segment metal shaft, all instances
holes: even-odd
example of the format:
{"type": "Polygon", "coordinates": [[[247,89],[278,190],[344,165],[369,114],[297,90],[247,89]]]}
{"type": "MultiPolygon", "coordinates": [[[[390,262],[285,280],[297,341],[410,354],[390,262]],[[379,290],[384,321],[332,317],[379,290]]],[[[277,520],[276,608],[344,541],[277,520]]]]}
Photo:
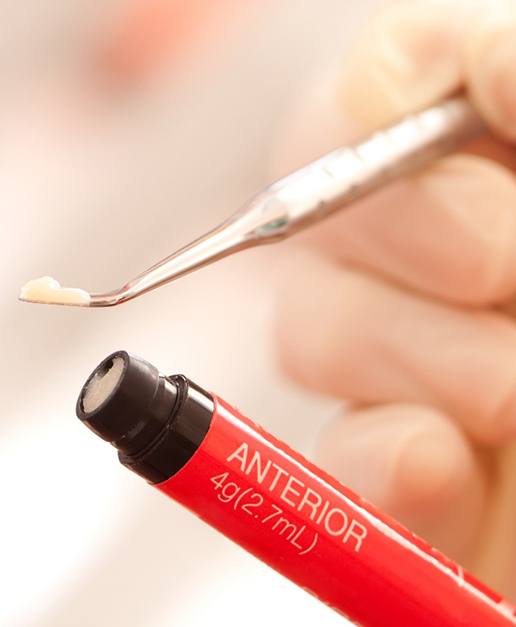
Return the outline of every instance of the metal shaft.
{"type": "Polygon", "coordinates": [[[337,149],[268,188],[265,193],[272,194],[285,207],[289,234],[316,222],[390,182],[414,172],[438,158],[453,152],[477,136],[485,129],[483,121],[464,97],[456,97],[424,111],[410,116],[390,127],[379,131],[366,139],[351,146],[337,149]]]}
{"type": "Polygon", "coordinates": [[[91,306],[103,306],[123,302],[239,250],[251,246],[277,241],[313,224],[388,183],[413,172],[437,159],[454,151],[485,131],[484,124],[465,97],[457,96],[405,119],[353,145],[337,149],[271,185],[253,197],[251,201],[224,223],[149,269],[118,290],[109,294],[92,295],[91,306]]]}

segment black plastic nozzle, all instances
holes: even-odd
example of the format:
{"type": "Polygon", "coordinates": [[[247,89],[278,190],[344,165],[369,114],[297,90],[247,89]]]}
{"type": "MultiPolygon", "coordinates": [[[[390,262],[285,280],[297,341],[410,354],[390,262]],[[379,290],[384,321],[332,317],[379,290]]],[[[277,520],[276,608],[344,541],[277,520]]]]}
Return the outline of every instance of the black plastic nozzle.
{"type": "Polygon", "coordinates": [[[80,420],[100,437],[109,442],[118,449],[121,462],[153,483],[167,479],[180,469],[193,455],[204,438],[209,427],[213,411],[213,399],[209,394],[181,375],[169,377],[162,376],[156,368],[144,360],[123,351],[118,351],[105,358],[88,378],[78,398],[76,412],[80,420]],[[84,410],[84,398],[89,387],[106,374],[120,358],[123,362],[121,374],[103,401],[90,412],[84,410]]]}

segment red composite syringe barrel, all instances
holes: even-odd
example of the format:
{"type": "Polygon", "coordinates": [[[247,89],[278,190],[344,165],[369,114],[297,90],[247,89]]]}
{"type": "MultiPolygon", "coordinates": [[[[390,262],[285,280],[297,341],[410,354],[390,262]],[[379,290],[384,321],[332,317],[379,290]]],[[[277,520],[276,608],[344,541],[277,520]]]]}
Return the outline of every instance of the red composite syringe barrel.
{"type": "Polygon", "coordinates": [[[180,503],[254,555],[331,607],[364,626],[427,627],[501,627],[516,624],[516,609],[443,555],[258,426],[215,395],[209,394],[183,377],[162,377],[146,362],[122,352],[109,356],[89,378],[78,401],[78,415],[92,430],[118,447],[121,462],[146,478],[159,490],[180,503]],[[92,412],[85,411],[83,403],[88,386],[101,380],[116,359],[124,360],[124,368],[119,380],[104,401],[92,412]]]}

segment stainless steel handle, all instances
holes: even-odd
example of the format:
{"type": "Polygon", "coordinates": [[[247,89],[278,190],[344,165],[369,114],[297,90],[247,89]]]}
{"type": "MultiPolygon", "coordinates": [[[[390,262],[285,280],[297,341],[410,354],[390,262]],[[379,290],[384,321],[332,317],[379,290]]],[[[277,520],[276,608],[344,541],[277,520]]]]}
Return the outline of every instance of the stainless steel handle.
{"type": "MultiPolygon", "coordinates": [[[[274,197],[279,213],[284,213],[284,235],[288,235],[321,219],[376,189],[400,177],[414,172],[438,158],[447,155],[485,131],[484,123],[465,97],[457,96],[421,112],[409,116],[390,127],[381,130],[353,145],[335,150],[267,188],[262,194],[274,197]]],[[[275,229],[269,228],[269,235],[275,229]]]]}

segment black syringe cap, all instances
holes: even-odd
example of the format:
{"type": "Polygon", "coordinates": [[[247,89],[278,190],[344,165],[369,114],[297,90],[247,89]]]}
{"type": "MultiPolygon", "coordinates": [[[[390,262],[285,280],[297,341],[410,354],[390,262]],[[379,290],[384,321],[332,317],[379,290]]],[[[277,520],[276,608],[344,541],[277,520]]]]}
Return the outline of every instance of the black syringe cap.
{"type": "Polygon", "coordinates": [[[152,482],[164,480],[182,467],[195,452],[205,436],[210,424],[214,405],[211,395],[182,375],[164,376],[150,363],[125,351],[118,351],[105,358],[89,376],[80,393],[76,407],[77,416],[91,430],[118,449],[120,461],[152,482]]]}
{"type": "Polygon", "coordinates": [[[110,442],[118,449],[127,453],[135,452],[144,446],[160,428],[175,405],[178,390],[175,385],[164,386],[157,369],[147,361],[123,351],[118,351],[105,358],[90,375],[82,389],[76,407],[77,414],[83,423],[103,439],[110,442]],[[114,366],[122,365],[121,372],[106,395],[96,407],[89,411],[85,407],[85,398],[94,385],[98,385],[114,366]]]}

